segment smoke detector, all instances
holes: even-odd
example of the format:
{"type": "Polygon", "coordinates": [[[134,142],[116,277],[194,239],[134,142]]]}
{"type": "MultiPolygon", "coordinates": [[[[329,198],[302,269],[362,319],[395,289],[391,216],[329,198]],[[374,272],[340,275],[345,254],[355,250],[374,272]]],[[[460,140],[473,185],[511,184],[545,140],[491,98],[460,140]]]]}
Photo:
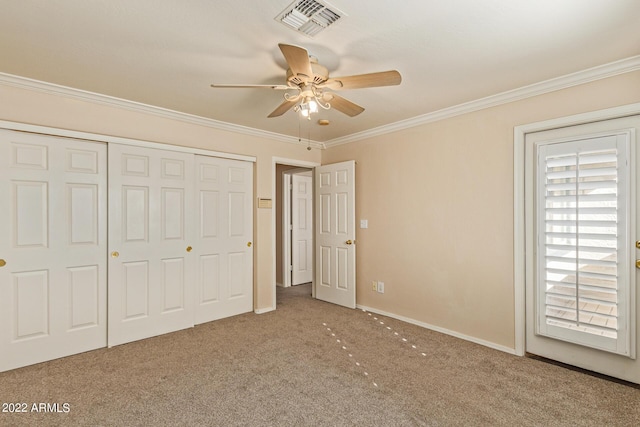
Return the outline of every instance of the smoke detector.
{"type": "Polygon", "coordinates": [[[280,22],[288,27],[308,36],[313,37],[347,15],[325,1],[317,0],[296,0],[275,17],[275,20],[280,22]]]}

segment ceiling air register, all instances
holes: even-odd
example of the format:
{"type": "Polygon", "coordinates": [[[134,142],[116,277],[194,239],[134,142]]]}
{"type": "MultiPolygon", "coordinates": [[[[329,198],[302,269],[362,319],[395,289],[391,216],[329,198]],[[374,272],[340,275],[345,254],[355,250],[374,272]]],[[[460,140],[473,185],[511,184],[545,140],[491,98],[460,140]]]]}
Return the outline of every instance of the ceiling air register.
{"type": "Polygon", "coordinates": [[[343,12],[326,2],[315,0],[297,0],[291,4],[274,19],[293,29],[310,37],[313,37],[346,15],[343,12]]]}

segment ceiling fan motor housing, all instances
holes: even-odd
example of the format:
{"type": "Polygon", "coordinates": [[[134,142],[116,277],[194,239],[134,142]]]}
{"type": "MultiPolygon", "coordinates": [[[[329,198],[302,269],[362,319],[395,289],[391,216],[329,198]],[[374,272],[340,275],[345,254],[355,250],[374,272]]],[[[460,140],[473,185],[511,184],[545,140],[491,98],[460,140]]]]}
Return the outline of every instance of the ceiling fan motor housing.
{"type": "Polygon", "coordinates": [[[310,56],[310,63],[313,74],[312,76],[308,76],[299,73],[294,75],[290,68],[287,70],[286,77],[288,82],[297,86],[308,84],[313,84],[317,85],[323,83],[328,80],[329,72],[327,68],[317,63],[317,58],[310,56]]]}

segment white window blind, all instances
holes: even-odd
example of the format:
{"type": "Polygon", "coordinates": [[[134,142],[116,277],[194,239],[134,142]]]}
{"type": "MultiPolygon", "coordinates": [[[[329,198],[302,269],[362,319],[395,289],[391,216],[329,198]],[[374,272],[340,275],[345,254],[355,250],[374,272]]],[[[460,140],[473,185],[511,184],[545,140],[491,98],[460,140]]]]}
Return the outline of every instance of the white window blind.
{"type": "Polygon", "coordinates": [[[561,339],[583,345],[623,354],[629,354],[629,307],[628,267],[629,175],[627,162],[628,140],[624,135],[609,135],[543,145],[538,149],[537,210],[537,328],[538,334],[561,339]]]}

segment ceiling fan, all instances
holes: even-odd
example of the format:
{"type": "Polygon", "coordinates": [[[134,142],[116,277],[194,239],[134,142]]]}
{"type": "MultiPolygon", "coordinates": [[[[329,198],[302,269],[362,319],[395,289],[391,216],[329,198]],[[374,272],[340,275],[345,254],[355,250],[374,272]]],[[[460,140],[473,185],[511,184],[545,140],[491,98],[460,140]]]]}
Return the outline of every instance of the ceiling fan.
{"type": "Polygon", "coordinates": [[[401,74],[395,70],[342,77],[329,78],[328,69],[318,63],[317,58],[310,56],[307,50],[301,47],[285,44],[278,44],[289,67],[286,74],[286,84],[278,85],[242,84],[211,84],[212,88],[267,88],[277,90],[294,91],[296,92],[284,92],[284,102],[277,107],[268,117],[270,118],[280,116],[292,108],[305,117],[310,117],[310,114],[318,111],[318,107],[325,109],[333,108],[351,117],[355,116],[363,112],[364,108],[338,95],[332,91],[396,85],[401,84],[401,74]]]}

